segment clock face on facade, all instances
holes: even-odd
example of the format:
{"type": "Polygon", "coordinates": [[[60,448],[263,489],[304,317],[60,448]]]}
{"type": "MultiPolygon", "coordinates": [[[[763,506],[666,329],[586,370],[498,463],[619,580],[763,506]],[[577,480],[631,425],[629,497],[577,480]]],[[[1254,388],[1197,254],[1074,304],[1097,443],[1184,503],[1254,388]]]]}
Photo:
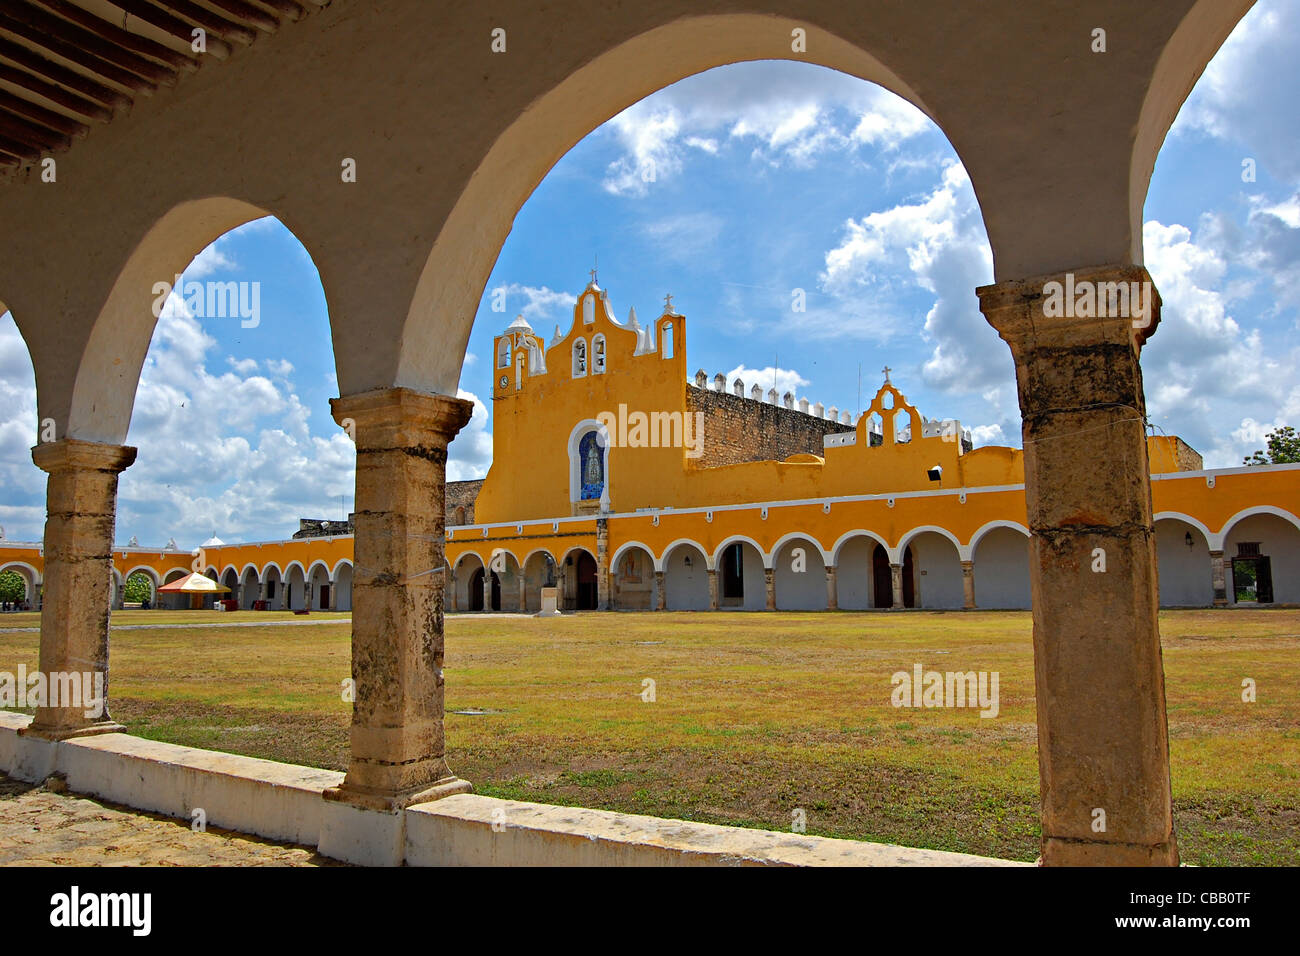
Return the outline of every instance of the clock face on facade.
{"type": "Polygon", "coordinates": [[[500,388],[505,389],[508,385],[508,376],[503,375],[500,379],[500,388]]]}

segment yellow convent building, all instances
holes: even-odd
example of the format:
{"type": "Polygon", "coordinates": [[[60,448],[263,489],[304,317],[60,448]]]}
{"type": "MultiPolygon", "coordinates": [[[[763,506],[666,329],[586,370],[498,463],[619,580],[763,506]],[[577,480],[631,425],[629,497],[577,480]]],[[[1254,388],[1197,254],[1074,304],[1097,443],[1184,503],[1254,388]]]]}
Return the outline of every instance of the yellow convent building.
{"type": "MultiPolygon", "coordinates": [[[[649,610],[943,608],[1028,608],[1031,596],[1022,450],[1005,447],[974,447],[958,422],[924,418],[888,377],[860,418],[741,381],[698,373],[688,382],[685,320],[667,297],[663,314],[643,327],[633,312],[620,324],[594,278],[575,303],[572,327],[547,343],[520,317],[493,340],[494,463],[486,479],[447,485],[446,608],[450,611],[537,611],[543,587],[557,586],[562,609],[649,610]]],[[[1161,603],[1167,607],[1300,602],[1300,464],[1203,470],[1200,455],[1176,437],[1148,437],[1161,603]]],[[[239,608],[350,609],[353,543],[347,523],[306,521],[293,539],[239,544],[209,541],[194,553],[128,547],[114,552],[117,604],[125,577],[140,569],[157,585],[198,568],[227,586],[239,608]]],[[[30,595],[38,594],[43,564],[39,544],[0,541],[0,565],[23,573],[30,595]]]]}

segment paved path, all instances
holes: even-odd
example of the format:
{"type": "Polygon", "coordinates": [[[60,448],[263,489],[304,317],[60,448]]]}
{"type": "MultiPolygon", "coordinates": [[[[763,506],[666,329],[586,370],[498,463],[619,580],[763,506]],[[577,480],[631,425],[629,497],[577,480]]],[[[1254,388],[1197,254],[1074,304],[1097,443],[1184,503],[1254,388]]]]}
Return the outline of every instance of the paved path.
{"type": "Polygon", "coordinates": [[[75,794],[57,793],[0,775],[0,866],[317,866],[342,865],[317,855],[312,848],[274,843],[247,835],[213,828],[202,833],[194,832],[187,822],[118,807],[75,794]]]}

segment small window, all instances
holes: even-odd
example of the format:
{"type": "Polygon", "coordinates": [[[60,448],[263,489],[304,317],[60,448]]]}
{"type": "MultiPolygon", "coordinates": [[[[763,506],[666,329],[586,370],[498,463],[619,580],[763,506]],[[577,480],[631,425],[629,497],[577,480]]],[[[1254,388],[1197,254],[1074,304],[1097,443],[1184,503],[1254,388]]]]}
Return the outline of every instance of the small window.
{"type": "Polygon", "coordinates": [[[1260,542],[1238,542],[1237,557],[1255,557],[1260,556],[1260,542]]]}
{"type": "Polygon", "coordinates": [[[593,341],[592,370],[594,374],[601,374],[605,372],[606,367],[605,341],[603,336],[597,336],[593,341]]]}
{"type": "Polygon", "coordinates": [[[499,347],[498,358],[498,368],[508,368],[510,364],[510,341],[508,337],[502,339],[499,347]]]}
{"type": "Polygon", "coordinates": [[[584,297],[583,304],[583,318],[584,324],[590,324],[594,323],[595,315],[595,296],[590,294],[584,297]]]}
{"type": "Polygon", "coordinates": [[[522,390],[525,362],[524,354],[521,351],[516,358],[516,364],[515,387],[517,391],[522,390]]]}
{"type": "Polygon", "coordinates": [[[587,364],[586,339],[579,339],[574,343],[573,350],[573,377],[580,377],[587,375],[587,364]]]}
{"type": "Polygon", "coordinates": [[[662,358],[667,359],[673,358],[673,332],[674,334],[673,323],[664,323],[661,327],[661,352],[662,358]]]}

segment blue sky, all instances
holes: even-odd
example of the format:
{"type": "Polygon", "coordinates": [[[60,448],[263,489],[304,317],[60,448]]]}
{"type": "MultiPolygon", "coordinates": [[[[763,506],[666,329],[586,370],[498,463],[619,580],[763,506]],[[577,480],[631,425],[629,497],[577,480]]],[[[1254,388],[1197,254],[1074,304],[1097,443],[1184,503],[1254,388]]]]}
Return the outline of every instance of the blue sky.
{"type": "MultiPolygon", "coordinates": [[[[1010,354],[978,311],[973,287],[991,281],[991,254],[969,180],[942,133],[916,109],[877,87],[817,66],[765,61],[715,69],[659,91],[592,132],[560,161],[520,210],[479,308],[460,387],[475,403],[475,416],[450,449],[449,478],[482,477],[491,463],[491,420],[480,396],[489,392],[491,338],[521,312],[546,337],[570,322],[572,303],[595,261],[620,321],[634,305],[643,323],[659,314],[666,291],[688,320],[688,365],[851,410],[872,396],[887,363],[899,388],[929,417],[959,417],[979,444],[1019,444],[1019,422],[1010,354]],[[506,312],[492,312],[493,289],[506,289],[506,312]],[[794,289],[807,293],[806,312],[790,309],[794,289]]],[[[1150,420],[1201,450],[1208,467],[1234,466],[1277,424],[1300,422],[1300,116],[1294,108],[1300,74],[1293,50],[1300,31],[1298,5],[1264,0],[1242,22],[1194,89],[1159,157],[1145,210],[1145,259],[1165,302],[1161,327],[1143,352],[1150,420]],[[1241,181],[1244,158],[1255,160],[1256,182],[1241,181]]],[[[237,319],[197,318],[173,300],[158,323],[142,378],[129,440],[141,453],[121,481],[117,539],[192,546],[214,532],[227,541],[273,539],[293,532],[298,517],[338,517],[352,508],[352,446],[330,419],[327,400],[337,394],[324,294],[306,251],[277,221],[264,219],[228,234],[198,255],[186,278],[261,282],[261,323],[245,330],[237,319]]],[[[26,350],[8,315],[0,323],[0,519],[9,538],[39,541],[44,517],[44,476],[30,462],[35,419],[34,380],[26,350]]]]}

